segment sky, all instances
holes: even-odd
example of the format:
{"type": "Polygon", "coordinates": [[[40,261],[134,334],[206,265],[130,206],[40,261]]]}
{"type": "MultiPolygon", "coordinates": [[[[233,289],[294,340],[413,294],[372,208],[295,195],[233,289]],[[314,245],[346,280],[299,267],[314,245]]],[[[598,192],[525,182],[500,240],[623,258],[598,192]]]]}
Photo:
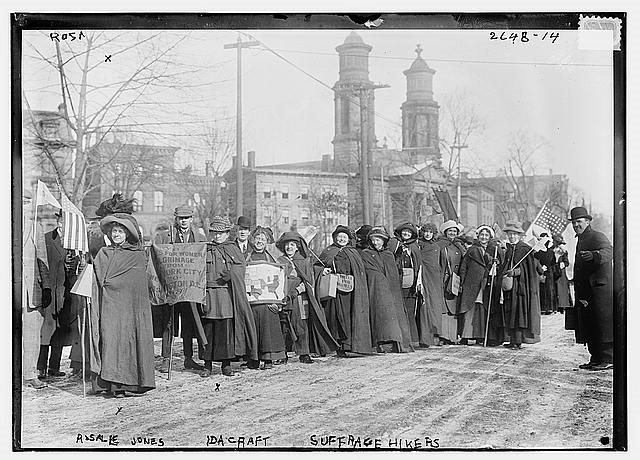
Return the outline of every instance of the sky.
{"type": "MultiPolygon", "coordinates": [[[[372,46],[369,63],[369,79],[390,86],[376,91],[376,134],[380,145],[385,137],[390,148],[400,147],[400,107],[406,98],[406,79],[403,73],[416,57],[416,45],[421,44],[423,58],[436,72],[433,79],[434,98],[442,107],[452,94],[463,92],[484,125],[483,131],[470,138],[462,160],[463,168],[481,165],[490,175],[503,165],[508,143],[515,132],[524,132],[545,142],[536,160],[538,172],[567,174],[571,184],[584,192],[594,209],[607,214],[611,212],[613,177],[611,51],[579,49],[578,31],[560,31],[554,42],[550,34],[542,40],[543,30],[536,39],[529,33],[530,41],[492,40],[489,30],[419,30],[378,29],[358,31],[364,42],[372,46]]],[[[334,111],[332,87],[338,79],[338,55],[335,49],[350,34],[349,30],[286,30],[249,30],[242,38],[259,40],[260,46],[244,49],[242,59],[243,151],[255,150],[257,165],[321,159],[322,154],[333,153],[334,111]]],[[[157,121],[226,119],[228,128],[235,130],[236,96],[236,52],[223,46],[236,41],[238,34],[230,30],[194,30],[190,31],[166,31],[162,39],[167,43],[176,36],[189,35],[178,50],[182,62],[207,65],[194,76],[200,84],[189,97],[166,94],[164,100],[174,102],[153,115],[157,121]]],[[[23,85],[32,108],[55,110],[58,102],[56,73],[31,59],[25,59],[23,85]]],[[[125,74],[135,58],[126,55],[101,66],[101,78],[108,79],[125,74]]],[[[45,53],[53,49],[51,42],[40,32],[25,31],[25,38],[45,53]]],[[[184,147],[184,152],[193,152],[198,149],[183,136],[164,140],[168,143],[184,147]]],[[[104,32],[111,35],[125,30],[104,32]]],[[[24,53],[34,54],[27,46],[24,53]]]]}

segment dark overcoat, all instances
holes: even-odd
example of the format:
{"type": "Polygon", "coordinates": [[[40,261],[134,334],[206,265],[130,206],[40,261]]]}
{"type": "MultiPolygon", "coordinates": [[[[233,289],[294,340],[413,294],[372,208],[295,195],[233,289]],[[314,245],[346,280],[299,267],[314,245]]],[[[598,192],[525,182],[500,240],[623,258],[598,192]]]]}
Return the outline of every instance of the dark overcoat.
{"type": "Polygon", "coordinates": [[[582,234],[578,235],[574,268],[574,284],[577,307],[580,300],[585,300],[589,303],[586,308],[577,308],[576,340],[578,343],[597,342],[613,342],[613,302],[612,273],[613,247],[604,233],[594,230],[589,226],[582,234]],[[593,261],[584,261],[580,256],[580,251],[593,251],[593,261]]]}

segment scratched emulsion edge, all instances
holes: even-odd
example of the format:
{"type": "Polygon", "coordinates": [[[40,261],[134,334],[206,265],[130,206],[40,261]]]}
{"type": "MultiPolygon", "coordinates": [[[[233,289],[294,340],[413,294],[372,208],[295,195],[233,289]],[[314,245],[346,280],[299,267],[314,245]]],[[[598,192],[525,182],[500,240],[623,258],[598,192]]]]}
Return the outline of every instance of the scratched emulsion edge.
{"type": "MultiPolygon", "coordinates": [[[[265,14],[239,15],[235,14],[117,14],[47,14],[43,13],[13,14],[11,20],[11,69],[12,151],[11,155],[12,191],[12,248],[13,338],[12,360],[13,368],[12,391],[12,432],[13,450],[24,450],[20,444],[22,375],[21,368],[21,251],[15,236],[21,234],[21,210],[17,211],[21,198],[22,146],[20,82],[21,44],[21,30],[28,29],[66,27],[80,28],[89,26],[109,29],[126,27],[153,28],[248,28],[278,28],[391,29],[395,28],[412,29],[523,29],[548,28],[576,30],[578,26],[578,13],[396,13],[349,14],[336,12],[332,14],[325,13],[265,14]],[[365,25],[367,21],[380,21],[376,26],[365,25]]],[[[616,239],[615,254],[614,270],[615,290],[618,306],[615,317],[616,343],[626,343],[626,236],[625,167],[626,155],[625,132],[626,110],[625,96],[626,82],[626,13],[583,13],[590,16],[621,17],[623,24],[620,51],[614,52],[614,195],[620,202],[614,208],[614,230],[616,239]]],[[[616,372],[614,378],[614,449],[627,450],[626,348],[616,346],[616,372]]],[[[315,449],[301,448],[271,448],[267,450],[306,451],[315,449]]],[[[201,448],[184,449],[168,447],[164,450],[206,450],[201,448]]],[[[78,450],[73,447],[55,450],[78,450]]],[[[140,451],[134,448],[116,450],[140,451]]],[[[102,450],[88,448],[82,450],[102,450]]]]}

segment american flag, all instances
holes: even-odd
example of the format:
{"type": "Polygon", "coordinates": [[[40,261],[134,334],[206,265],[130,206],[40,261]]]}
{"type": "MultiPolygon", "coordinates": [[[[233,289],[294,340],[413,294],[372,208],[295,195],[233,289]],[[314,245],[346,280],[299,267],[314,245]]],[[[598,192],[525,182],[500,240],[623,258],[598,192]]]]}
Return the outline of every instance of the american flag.
{"type": "Polygon", "coordinates": [[[61,192],[61,197],[60,201],[64,220],[64,227],[63,248],[74,250],[81,252],[88,252],[88,241],[85,218],[75,205],[67,198],[65,194],[61,192]]]}
{"type": "Polygon", "coordinates": [[[557,215],[552,212],[549,205],[546,202],[545,204],[532,224],[542,228],[551,232],[550,236],[557,234],[562,234],[566,228],[568,224],[567,220],[557,215]]]}
{"type": "Polygon", "coordinates": [[[568,224],[566,220],[551,211],[547,201],[525,233],[524,241],[531,246],[535,248],[536,252],[540,250],[540,245],[544,245],[547,241],[541,242],[540,237],[541,233],[548,233],[548,241],[551,241],[551,237],[556,234],[562,234],[566,228],[568,224]]]}

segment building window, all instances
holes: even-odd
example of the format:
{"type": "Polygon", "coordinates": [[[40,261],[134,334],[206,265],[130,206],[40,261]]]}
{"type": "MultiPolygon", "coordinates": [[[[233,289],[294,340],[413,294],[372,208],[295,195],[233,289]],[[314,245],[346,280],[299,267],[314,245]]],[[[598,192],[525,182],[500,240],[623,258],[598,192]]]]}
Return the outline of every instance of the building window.
{"type": "Polygon", "coordinates": [[[134,175],[139,177],[142,176],[143,169],[141,163],[140,165],[139,163],[134,165],[134,175]]]}
{"type": "Polygon", "coordinates": [[[272,213],[270,208],[266,208],[263,213],[263,217],[266,225],[269,226],[271,225],[272,217],[272,213]]]}
{"type": "Polygon", "coordinates": [[[287,184],[282,184],[281,187],[282,199],[289,199],[289,185],[287,184]]]}
{"type": "Polygon", "coordinates": [[[161,176],[163,172],[163,166],[159,164],[155,164],[153,168],[153,176],[157,178],[161,176]]]}
{"type": "Polygon", "coordinates": [[[266,200],[267,199],[271,198],[272,191],[272,187],[271,184],[264,184],[263,187],[263,196],[266,200]]]}
{"type": "Polygon", "coordinates": [[[284,224],[288,224],[289,222],[289,211],[290,210],[286,209],[282,211],[282,219],[284,224]]]}
{"type": "Polygon", "coordinates": [[[309,186],[307,185],[302,185],[301,188],[301,193],[300,198],[303,200],[307,200],[309,195],[309,186]]]}
{"type": "Polygon", "coordinates": [[[134,212],[141,212],[143,209],[143,195],[142,191],[138,190],[134,192],[133,197],[135,199],[134,204],[134,212]]]}
{"type": "Polygon", "coordinates": [[[309,216],[308,211],[304,210],[301,213],[301,221],[303,226],[305,226],[309,225],[309,216]]]}
{"type": "Polygon", "coordinates": [[[154,194],[154,208],[155,212],[163,212],[164,210],[164,199],[163,192],[161,191],[155,191],[154,194]]]}

